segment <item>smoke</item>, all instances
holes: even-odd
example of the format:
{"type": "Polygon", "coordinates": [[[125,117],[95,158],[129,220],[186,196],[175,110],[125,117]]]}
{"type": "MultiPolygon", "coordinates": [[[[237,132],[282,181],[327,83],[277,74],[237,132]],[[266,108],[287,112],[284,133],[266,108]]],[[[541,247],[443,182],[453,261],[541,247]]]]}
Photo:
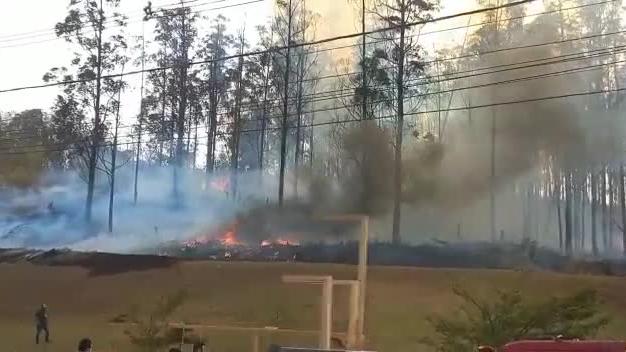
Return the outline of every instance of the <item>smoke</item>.
{"type": "MultiPolygon", "coordinates": [[[[615,166],[621,162],[619,155],[623,152],[624,116],[620,94],[579,94],[613,87],[613,70],[621,70],[620,66],[608,65],[600,69],[589,69],[584,67],[608,61],[610,57],[569,60],[553,64],[520,69],[501,70],[480,68],[502,65],[528,61],[540,63],[570,52],[580,52],[584,47],[573,48],[569,51],[557,46],[540,46],[488,55],[458,66],[464,71],[475,68],[493,73],[452,81],[441,88],[446,90],[485,85],[489,86],[440,94],[444,111],[449,100],[451,108],[466,107],[470,109],[442,113],[443,134],[437,137],[436,114],[421,114],[408,117],[403,147],[402,222],[401,226],[403,238],[409,242],[437,239],[490,240],[490,188],[495,185],[496,213],[496,229],[507,240],[520,240],[524,233],[531,233],[543,244],[554,245],[558,233],[557,216],[551,189],[554,185],[554,175],[571,173],[583,180],[591,170],[597,171],[604,165],[615,166]],[[493,139],[495,139],[495,179],[491,169],[493,139]],[[541,98],[575,94],[575,96],[552,99],[541,98]],[[534,79],[527,78],[541,75],[545,77],[534,79]]],[[[382,152],[370,153],[371,159],[364,165],[358,165],[353,156],[354,145],[375,143],[377,139],[359,131],[359,127],[351,127],[349,132],[341,134],[339,142],[334,142],[337,134],[330,133],[324,142],[330,145],[321,179],[311,183],[323,185],[316,188],[316,202],[335,208],[339,212],[360,210],[374,216],[372,230],[383,240],[390,239],[393,171],[389,162],[390,154],[382,152]],[[364,192],[367,199],[379,199],[375,211],[364,202],[364,192]],[[363,187],[370,180],[386,180],[386,185],[363,187]],[[323,179],[330,174],[340,181],[323,179]],[[323,189],[331,190],[322,197],[323,189]]],[[[536,26],[532,36],[511,39],[514,47],[556,40],[553,33],[536,26]]],[[[431,94],[419,110],[437,110],[437,94],[431,94]]],[[[393,147],[393,130],[380,123],[378,129],[388,132],[387,143],[393,147]]]]}
{"type": "Polygon", "coordinates": [[[235,201],[221,186],[229,179],[222,175],[208,176],[202,171],[180,170],[181,202],[174,202],[172,188],[173,168],[145,167],[140,170],[138,204],[133,203],[133,171],[131,167],[125,167],[117,172],[115,200],[113,233],[107,233],[109,188],[106,176],[100,175],[93,206],[93,219],[88,225],[84,220],[84,212],[86,185],[75,173],[66,171],[49,171],[35,189],[6,189],[2,191],[3,204],[0,210],[0,247],[35,247],[39,248],[64,247],[81,250],[92,250],[114,252],[132,252],[168,241],[184,239],[209,232],[234,219],[238,213],[265,203],[265,199],[274,193],[274,187],[267,178],[261,178],[257,172],[246,173],[239,176],[239,190],[242,195],[235,201]]]}

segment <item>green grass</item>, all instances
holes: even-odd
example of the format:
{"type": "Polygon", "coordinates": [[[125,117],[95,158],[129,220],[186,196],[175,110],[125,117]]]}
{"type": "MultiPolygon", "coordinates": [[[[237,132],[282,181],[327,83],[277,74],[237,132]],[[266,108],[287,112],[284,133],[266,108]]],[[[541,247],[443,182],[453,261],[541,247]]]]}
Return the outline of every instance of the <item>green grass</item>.
{"type": "MultiPolygon", "coordinates": [[[[189,293],[189,299],[175,316],[175,321],[197,324],[248,327],[276,326],[287,329],[316,330],[318,322],[318,290],[311,286],[282,284],[279,277],[284,274],[331,274],[336,278],[354,278],[357,269],[353,266],[255,263],[186,262],[172,268],[107,276],[91,277],[82,268],[48,267],[28,265],[0,265],[0,337],[3,352],[44,351],[43,346],[34,346],[33,313],[42,302],[50,307],[52,343],[45,350],[51,352],[73,351],[80,337],[92,337],[98,351],[130,351],[122,326],[110,323],[114,318],[129,311],[133,304],[149,305],[160,297],[185,288],[189,293]]],[[[626,300],[622,297],[626,289],[626,280],[619,278],[487,270],[457,270],[374,267],[369,270],[366,319],[369,347],[381,351],[399,352],[419,350],[418,340],[431,332],[426,318],[433,313],[454,314],[458,302],[450,289],[461,286],[477,294],[490,296],[495,288],[514,288],[522,290],[530,300],[540,299],[549,295],[563,295],[580,288],[596,288],[604,300],[606,312],[612,317],[611,323],[600,333],[604,338],[626,338],[626,300]]],[[[251,351],[252,337],[250,332],[213,329],[193,331],[207,340],[213,351],[227,352],[251,351]]],[[[315,345],[316,335],[309,333],[268,332],[261,336],[262,349],[271,343],[299,345],[315,345]]],[[[347,291],[338,287],[335,294],[335,331],[345,331],[347,291]]]]}

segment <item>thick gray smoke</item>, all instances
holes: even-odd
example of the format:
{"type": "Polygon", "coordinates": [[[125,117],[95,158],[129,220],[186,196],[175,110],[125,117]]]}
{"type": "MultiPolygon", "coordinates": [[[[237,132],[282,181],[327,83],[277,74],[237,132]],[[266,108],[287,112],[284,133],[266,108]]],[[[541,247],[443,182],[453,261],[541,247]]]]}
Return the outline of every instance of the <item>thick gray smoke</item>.
{"type": "MultiPolygon", "coordinates": [[[[624,114],[619,93],[585,95],[584,93],[615,88],[613,72],[623,77],[621,65],[597,65],[612,61],[610,56],[584,58],[585,46],[573,48],[572,52],[582,52],[578,59],[546,64],[571,51],[552,45],[481,56],[456,68],[467,72],[453,77],[476,73],[494,72],[448,82],[442,89],[454,91],[425,99],[420,110],[436,110],[439,102],[443,101],[445,110],[449,100],[451,108],[467,108],[440,114],[423,114],[408,116],[403,148],[403,204],[401,230],[403,237],[408,243],[433,239],[458,240],[490,240],[490,213],[492,118],[495,118],[495,153],[496,229],[507,240],[520,240],[525,233],[547,245],[556,245],[558,240],[558,217],[552,192],[555,184],[554,175],[574,174],[580,186],[589,172],[599,172],[602,166],[616,167],[622,160],[624,133],[624,114]],[[437,117],[442,119],[442,136],[437,136],[437,117]],[[519,62],[531,62],[528,68],[518,70],[519,62]],[[569,95],[575,96],[550,99],[543,98],[569,95]],[[459,89],[478,86],[485,88],[459,89]],[[512,102],[494,106],[490,104],[512,102]]],[[[364,164],[354,157],[356,145],[373,143],[372,133],[363,134],[355,126],[328,154],[327,169],[337,175],[340,191],[331,191],[325,202],[332,205],[346,205],[343,210],[361,210],[374,215],[373,233],[378,239],[388,240],[391,228],[391,195],[393,172],[389,159],[393,156],[382,148],[373,153],[365,148],[357,149],[358,153],[367,152],[372,160],[364,164]],[[375,211],[365,203],[363,199],[376,201],[375,211]]],[[[509,46],[533,44],[556,40],[553,33],[541,31],[523,37],[509,46]]],[[[382,127],[390,135],[376,134],[393,146],[393,129],[382,127]]],[[[590,220],[588,211],[583,222],[589,231],[590,220]]],[[[334,181],[330,180],[320,189],[329,188],[334,181]]]]}

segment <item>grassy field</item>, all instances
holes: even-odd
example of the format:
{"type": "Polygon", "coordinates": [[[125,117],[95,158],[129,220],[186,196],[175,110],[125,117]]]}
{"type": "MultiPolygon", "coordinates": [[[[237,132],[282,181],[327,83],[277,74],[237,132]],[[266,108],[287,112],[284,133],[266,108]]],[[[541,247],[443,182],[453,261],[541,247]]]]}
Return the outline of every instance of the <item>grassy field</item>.
{"type": "MultiPolygon", "coordinates": [[[[111,323],[114,318],[129,311],[134,304],[148,306],[161,296],[170,294],[182,288],[189,290],[189,298],[173,320],[192,324],[249,327],[275,326],[305,332],[267,332],[260,337],[263,349],[270,343],[285,343],[301,345],[315,344],[316,336],[308,331],[316,329],[318,316],[318,290],[304,286],[282,284],[279,279],[282,274],[331,274],[337,278],[354,278],[356,268],[352,266],[261,263],[184,262],[170,268],[105,276],[91,276],[81,268],[35,266],[27,264],[0,264],[0,340],[3,352],[47,351],[51,352],[74,351],[78,340],[86,335],[94,340],[98,351],[130,351],[122,326],[111,323]],[[52,343],[46,347],[34,345],[33,313],[41,302],[50,306],[52,343]]],[[[419,339],[431,332],[425,318],[434,313],[454,314],[458,303],[450,290],[455,286],[462,286],[479,295],[489,296],[494,288],[500,287],[521,289],[531,299],[539,299],[551,295],[562,295],[578,288],[597,288],[612,319],[611,324],[601,332],[602,337],[626,338],[626,280],[619,278],[487,270],[457,270],[374,267],[369,270],[367,301],[367,331],[370,348],[380,351],[400,352],[420,350],[419,339]]],[[[252,350],[252,335],[247,330],[195,329],[194,333],[205,338],[213,351],[235,352],[252,350]]],[[[338,288],[335,294],[335,331],[345,331],[347,293],[338,288]]]]}

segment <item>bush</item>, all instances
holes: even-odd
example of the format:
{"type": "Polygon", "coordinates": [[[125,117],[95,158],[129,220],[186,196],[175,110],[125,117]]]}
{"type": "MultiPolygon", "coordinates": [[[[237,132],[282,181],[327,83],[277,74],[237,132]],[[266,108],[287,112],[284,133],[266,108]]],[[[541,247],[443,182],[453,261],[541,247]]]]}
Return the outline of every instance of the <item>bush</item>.
{"type": "Polygon", "coordinates": [[[474,350],[478,345],[502,346],[509,342],[522,339],[554,337],[559,335],[582,338],[591,336],[608,323],[608,318],[600,313],[600,302],[595,291],[591,290],[580,291],[570,296],[561,298],[553,297],[538,303],[525,302],[522,295],[519,291],[498,291],[495,298],[479,300],[463,290],[458,289],[453,292],[462,299],[463,303],[460,308],[460,314],[456,314],[454,319],[439,316],[431,317],[429,321],[435,330],[434,338],[427,338],[422,341],[440,352],[466,352],[474,350]]]}
{"type": "Polygon", "coordinates": [[[171,336],[169,325],[169,319],[174,312],[183,304],[187,297],[186,291],[180,291],[167,297],[162,297],[156,305],[151,311],[145,312],[141,311],[138,307],[134,307],[130,315],[133,326],[124,333],[129,337],[131,343],[137,351],[146,352],[153,352],[158,351],[166,347],[173,342],[171,336]]]}

